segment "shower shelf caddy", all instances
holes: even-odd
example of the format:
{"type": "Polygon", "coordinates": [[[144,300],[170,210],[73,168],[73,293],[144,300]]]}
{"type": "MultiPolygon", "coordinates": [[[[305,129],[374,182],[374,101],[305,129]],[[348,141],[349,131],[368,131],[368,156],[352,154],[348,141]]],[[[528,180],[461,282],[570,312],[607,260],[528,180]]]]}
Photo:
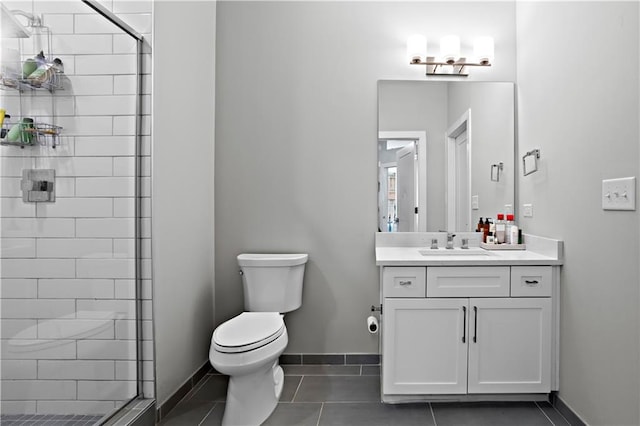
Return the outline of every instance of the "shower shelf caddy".
{"type": "MultiPolygon", "coordinates": [[[[29,116],[23,114],[23,104],[24,96],[33,96],[45,91],[50,93],[51,105],[50,113],[46,116],[55,117],[55,104],[53,100],[53,95],[56,90],[63,89],[62,78],[63,72],[51,69],[47,81],[39,82],[31,80],[22,75],[22,63],[28,55],[23,55],[23,40],[32,37],[34,33],[38,37],[46,37],[46,52],[45,57],[49,59],[53,57],[51,53],[51,32],[49,28],[43,25],[40,17],[20,11],[10,11],[0,2],[0,11],[2,23],[2,39],[14,39],[17,50],[17,61],[12,61],[4,58],[0,66],[0,91],[18,92],[19,102],[19,114],[13,114],[13,111],[8,111],[0,129],[0,145],[18,146],[22,148],[29,146],[49,146],[55,149],[60,143],[60,137],[63,127],[43,121],[36,115],[32,123],[25,125],[21,119],[29,116]],[[18,138],[10,141],[7,136],[12,126],[22,126],[18,138]],[[27,18],[28,23],[26,27],[14,16],[18,14],[27,18]]],[[[34,48],[37,52],[45,49],[34,48]]],[[[0,108],[4,107],[0,103],[0,108]]]]}

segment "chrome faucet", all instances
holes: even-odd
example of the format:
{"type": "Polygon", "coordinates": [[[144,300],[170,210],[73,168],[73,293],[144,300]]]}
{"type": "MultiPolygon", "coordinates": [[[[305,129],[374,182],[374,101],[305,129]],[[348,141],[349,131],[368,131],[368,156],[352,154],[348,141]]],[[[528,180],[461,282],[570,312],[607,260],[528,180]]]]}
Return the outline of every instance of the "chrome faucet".
{"type": "Polygon", "coordinates": [[[452,233],[447,233],[447,236],[446,249],[452,249],[454,248],[454,244],[453,239],[456,235],[452,233]]]}

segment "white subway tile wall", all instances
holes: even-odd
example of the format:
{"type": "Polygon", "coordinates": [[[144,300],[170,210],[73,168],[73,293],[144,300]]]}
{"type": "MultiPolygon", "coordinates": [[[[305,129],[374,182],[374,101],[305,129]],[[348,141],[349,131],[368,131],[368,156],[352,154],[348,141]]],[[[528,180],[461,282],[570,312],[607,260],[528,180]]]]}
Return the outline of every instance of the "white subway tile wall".
{"type": "MultiPolygon", "coordinates": [[[[0,146],[0,269],[2,414],[106,414],[136,394],[137,364],[135,282],[135,180],[136,42],[79,1],[16,0],[3,2],[6,7],[40,15],[51,30],[51,55],[62,59],[64,65],[63,88],[51,93],[45,90],[24,92],[0,91],[0,106],[15,118],[26,116],[64,127],[58,148],[0,146]],[[23,169],[55,169],[56,202],[52,203],[23,203],[21,187],[23,169]]],[[[141,107],[143,112],[141,161],[142,191],[141,216],[145,218],[142,224],[142,333],[140,337],[144,397],[154,397],[154,379],[150,224],[151,210],[151,138],[150,133],[152,0],[131,1],[105,0],[100,2],[145,37],[141,107]]],[[[32,37],[23,41],[3,40],[3,45],[20,51],[23,60],[34,56],[41,40],[32,37]]]]}

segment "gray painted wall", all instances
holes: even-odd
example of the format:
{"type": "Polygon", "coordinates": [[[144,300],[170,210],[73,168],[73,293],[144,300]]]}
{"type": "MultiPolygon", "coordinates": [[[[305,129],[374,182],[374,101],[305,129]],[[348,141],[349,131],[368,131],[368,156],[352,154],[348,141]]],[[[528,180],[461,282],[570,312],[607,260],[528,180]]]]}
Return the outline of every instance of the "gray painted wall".
{"type": "Polygon", "coordinates": [[[214,137],[215,61],[214,48],[216,13],[216,2],[181,1],[171,2],[154,2],[153,87],[153,215],[153,300],[156,348],[156,377],[157,399],[160,405],[171,395],[200,367],[207,361],[214,314],[213,243],[213,187],[214,137]]]}
{"type": "Polygon", "coordinates": [[[379,300],[378,272],[374,258],[374,234],[376,230],[377,82],[382,79],[424,79],[424,68],[407,65],[406,39],[418,31],[434,38],[454,31],[470,43],[473,36],[491,33],[496,39],[496,65],[490,69],[473,70],[470,80],[515,81],[515,6],[513,2],[425,2],[218,2],[217,14],[215,217],[216,323],[222,322],[243,310],[242,289],[235,256],[244,251],[309,252],[302,308],[285,316],[290,340],[286,353],[378,353],[378,338],[367,333],[365,322],[370,306],[379,300]]]}
{"type": "Polygon", "coordinates": [[[520,203],[533,203],[534,218],[521,218],[522,226],[530,233],[564,239],[566,257],[561,279],[560,397],[590,425],[636,425],[640,423],[638,408],[639,398],[639,231],[638,212],[602,211],[601,206],[601,179],[639,175],[639,2],[612,3],[606,2],[531,3],[517,2],[519,152],[523,153],[536,147],[541,149],[540,171],[519,179],[520,203]],[[606,60],[605,71],[593,61],[606,60]]]}

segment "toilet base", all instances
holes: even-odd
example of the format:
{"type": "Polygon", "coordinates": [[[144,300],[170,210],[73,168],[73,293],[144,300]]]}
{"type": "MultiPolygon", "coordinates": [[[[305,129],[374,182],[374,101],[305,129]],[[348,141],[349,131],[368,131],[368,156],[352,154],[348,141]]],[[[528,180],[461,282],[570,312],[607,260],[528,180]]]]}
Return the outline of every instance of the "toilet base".
{"type": "Polygon", "coordinates": [[[284,380],[284,373],[277,361],[271,365],[247,375],[237,376],[230,376],[225,409],[222,421],[222,426],[258,426],[266,420],[274,410],[279,400],[282,391],[284,380]]]}

